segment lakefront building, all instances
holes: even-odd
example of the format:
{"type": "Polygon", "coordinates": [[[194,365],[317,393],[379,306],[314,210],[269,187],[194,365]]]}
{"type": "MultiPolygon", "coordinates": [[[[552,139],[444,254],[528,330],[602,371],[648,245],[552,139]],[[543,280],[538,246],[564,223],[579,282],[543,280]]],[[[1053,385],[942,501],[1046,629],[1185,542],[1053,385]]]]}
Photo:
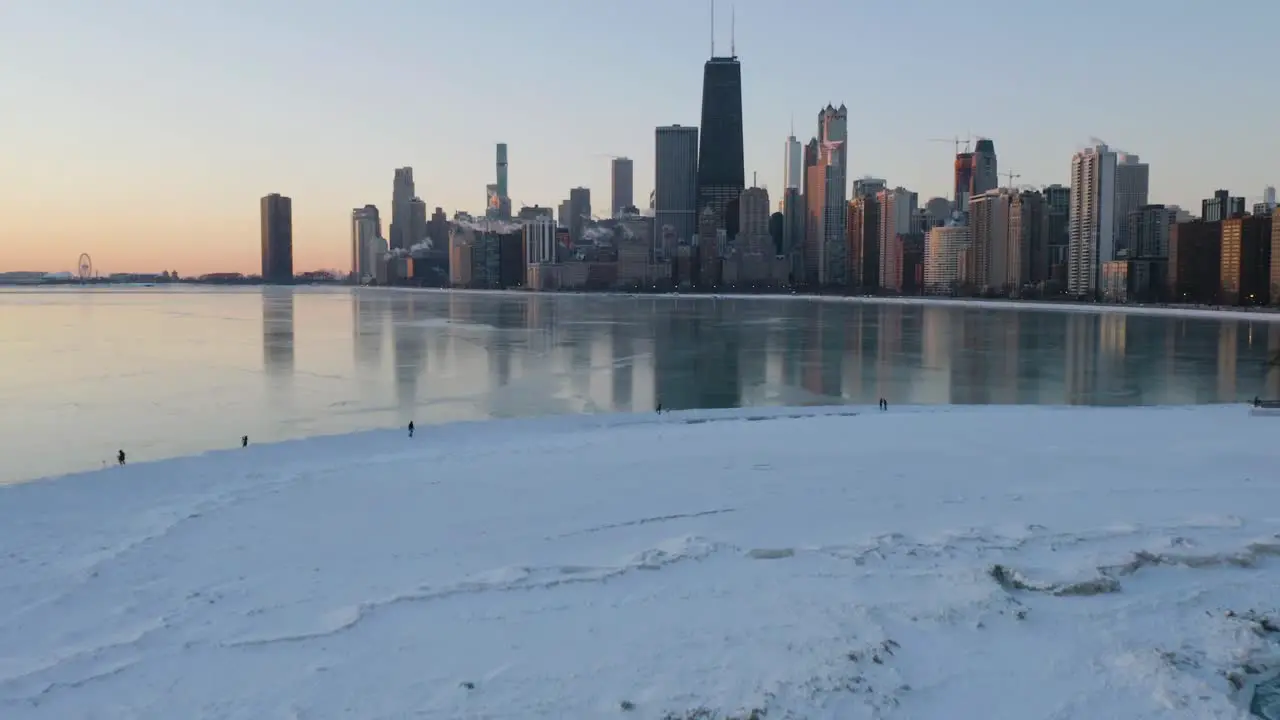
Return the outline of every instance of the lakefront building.
{"type": "Polygon", "coordinates": [[[265,283],[290,283],[293,279],[291,198],[273,193],[260,199],[261,239],[261,274],[265,283]]]}
{"type": "Polygon", "coordinates": [[[1067,290],[1072,295],[1091,298],[1097,295],[1100,287],[1102,263],[1114,260],[1116,245],[1116,176],[1117,154],[1103,143],[1074,154],[1072,159],[1070,200],[1067,290]]]}

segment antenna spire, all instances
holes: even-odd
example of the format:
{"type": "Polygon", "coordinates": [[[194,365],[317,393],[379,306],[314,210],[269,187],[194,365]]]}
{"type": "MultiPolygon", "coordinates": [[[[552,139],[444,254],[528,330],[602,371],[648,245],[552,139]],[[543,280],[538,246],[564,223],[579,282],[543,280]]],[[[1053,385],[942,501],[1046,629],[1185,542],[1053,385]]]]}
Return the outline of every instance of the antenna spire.
{"type": "Polygon", "coordinates": [[[736,5],[731,5],[731,51],[730,56],[736,58],[736,49],[735,45],[736,41],[736,5]]]}
{"type": "Polygon", "coordinates": [[[794,110],[790,115],[790,135],[794,138],[794,110]]]}
{"type": "Polygon", "coordinates": [[[715,1],[711,0],[710,5],[711,16],[710,37],[710,43],[711,57],[715,58],[715,49],[714,42],[715,38],[714,33],[714,11],[715,1]]]}

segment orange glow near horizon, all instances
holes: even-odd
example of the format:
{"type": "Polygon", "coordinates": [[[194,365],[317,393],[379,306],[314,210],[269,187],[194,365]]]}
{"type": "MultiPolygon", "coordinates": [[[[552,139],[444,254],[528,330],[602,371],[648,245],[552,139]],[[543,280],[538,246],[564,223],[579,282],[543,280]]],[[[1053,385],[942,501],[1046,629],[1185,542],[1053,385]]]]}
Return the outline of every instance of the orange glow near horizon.
{"type": "MultiPolygon", "coordinates": [[[[259,273],[261,264],[258,209],[255,201],[241,217],[229,218],[200,213],[183,218],[177,214],[125,217],[118,213],[62,215],[37,213],[43,223],[25,222],[18,217],[0,231],[0,271],[75,271],[79,254],[89,253],[99,273],[176,271],[185,277],[217,272],[259,273]]],[[[293,235],[295,273],[324,269],[350,270],[349,220],[341,210],[323,218],[300,216],[295,209],[293,235]]]]}

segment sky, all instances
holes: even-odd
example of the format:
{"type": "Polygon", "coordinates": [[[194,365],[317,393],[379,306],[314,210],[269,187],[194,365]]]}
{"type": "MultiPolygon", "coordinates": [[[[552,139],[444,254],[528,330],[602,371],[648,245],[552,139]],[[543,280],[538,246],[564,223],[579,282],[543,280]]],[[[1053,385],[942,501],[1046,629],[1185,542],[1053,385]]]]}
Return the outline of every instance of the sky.
{"type": "MultiPolygon", "coordinates": [[[[350,210],[372,202],[388,217],[394,168],[410,165],[427,208],[481,212],[494,171],[494,144],[508,142],[512,204],[555,206],[577,185],[591,188],[595,213],[608,209],[610,154],[634,158],[636,205],[646,206],[653,186],[654,126],[699,123],[702,67],[710,52],[710,4],[693,0],[241,0],[0,0],[0,270],[71,270],[85,251],[101,272],[257,272],[260,265],[259,197],[275,191],[293,198],[295,270],[350,269],[350,210]]],[[[737,0],[734,37],[743,75],[746,171],[776,199],[782,183],[784,141],[792,124],[802,141],[815,133],[818,112],[828,103],[848,105],[850,177],[873,175],[929,196],[949,194],[954,147],[931,139],[976,135],[993,138],[1001,172],[1016,172],[1015,184],[1068,183],[1071,154],[1098,138],[1151,164],[1151,202],[1177,203],[1198,214],[1200,199],[1223,187],[1254,202],[1267,184],[1280,184],[1280,100],[1274,44],[1280,24],[1280,4],[1270,0],[1225,0],[1211,7],[1191,0],[1081,0],[984,5],[943,0],[737,0]]],[[[729,51],[731,2],[718,0],[715,31],[718,55],[729,51]]]]}

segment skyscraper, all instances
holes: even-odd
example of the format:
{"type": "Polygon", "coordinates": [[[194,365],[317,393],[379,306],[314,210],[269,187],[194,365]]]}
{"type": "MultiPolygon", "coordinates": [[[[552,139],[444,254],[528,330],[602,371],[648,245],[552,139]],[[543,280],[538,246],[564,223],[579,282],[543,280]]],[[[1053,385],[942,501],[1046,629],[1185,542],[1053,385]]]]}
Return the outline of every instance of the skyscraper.
{"type": "Polygon", "coordinates": [[[730,286],[753,286],[782,279],[777,263],[777,249],[770,232],[770,206],[768,193],[764,188],[753,186],[744,191],[737,204],[738,214],[738,235],[731,252],[723,264],[724,276],[723,281],[730,286]]]}
{"type": "Polygon", "coordinates": [[[410,222],[410,202],[415,196],[415,187],[412,167],[403,167],[395,170],[393,185],[393,192],[389,244],[391,249],[407,249],[406,238],[410,222]]]}
{"type": "Polygon", "coordinates": [[[954,295],[958,289],[961,277],[961,258],[966,255],[971,246],[971,234],[968,226],[949,221],[944,225],[931,229],[928,234],[923,274],[924,294],[929,295],[954,295]]]}
{"type": "Polygon", "coordinates": [[[784,189],[797,188],[802,188],[804,168],[804,153],[802,145],[793,133],[787,137],[784,152],[784,189]]]}
{"type": "Polygon", "coordinates": [[[1125,153],[1118,153],[1116,168],[1116,200],[1115,204],[1116,224],[1116,249],[1134,250],[1134,242],[1129,237],[1129,229],[1128,218],[1131,213],[1148,204],[1149,182],[1149,166],[1141,162],[1139,156],[1125,153]]]}
{"type": "Polygon", "coordinates": [[[697,232],[698,128],[675,125],[655,128],[655,188],[654,192],[655,244],[669,258],[674,258],[679,243],[688,243],[697,232]]]}
{"type": "Polygon", "coordinates": [[[791,264],[790,271],[795,278],[800,278],[800,268],[796,266],[797,257],[805,236],[805,211],[804,198],[799,187],[786,187],[781,201],[782,223],[782,239],[779,252],[786,257],[791,264]]]}
{"type": "Polygon", "coordinates": [[[1043,232],[1048,251],[1049,273],[1047,279],[1054,281],[1059,289],[1064,288],[1067,278],[1067,270],[1069,259],[1069,222],[1071,203],[1071,189],[1056,183],[1045,187],[1043,191],[1045,207],[1043,232]]]}
{"type": "Polygon", "coordinates": [[[1095,297],[1100,287],[1102,264],[1114,259],[1116,234],[1116,174],[1117,154],[1103,143],[1076,153],[1072,158],[1067,285],[1068,292],[1077,296],[1095,297]]]}
{"type": "Polygon", "coordinates": [[[495,188],[497,197],[496,212],[496,217],[506,220],[511,218],[511,204],[508,185],[508,149],[506,143],[498,143],[496,147],[496,179],[495,188]]]}
{"type": "Polygon", "coordinates": [[[1272,186],[1268,186],[1264,188],[1262,202],[1268,209],[1274,210],[1277,204],[1276,195],[1276,188],[1272,186]]]}
{"type": "Polygon", "coordinates": [[[850,284],[861,292],[874,294],[880,290],[880,249],[879,236],[881,219],[880,210],[880,193],[884,190],[883,186],[866,185],[861,186],[855,181],[855,192],[849,204],[847,224],[848,252],[852,278],[850,284]]]}
{"type": "Polygon", "coordinates": [[[886,180],[869,176],[864,176],[854,180],[852,184],[852,191],[851,196],[855,198],[860,197],[873,197],[882,190],[888,189],[886,180]]]}
{"type": "Polygon", "coordinates": [[[1177,222],[1177,209],[1159,204],[1149,204],[1138,208],[1129,213],[1126,219],[1127,235],[1129,242],[1129,254],[1131,258],[1150,259],[1166,259],[1168,255],[1169,240],[1172,228],[1177,222]]]}
{"type": "Polygon", "coordinates": [[[579,187],[571,189],[569,199],[570,221],[569,229],[572,243],[576,246],[581,244],[586,225],[592,216],[590,193],[589,188],[579,187]]]}
{"type": "Polygon", "coordinates": [[[952,205],[951,201],[940,197],[935,197],[928,200],[925,204],[924,208],[927,218],[927,227],[923,229],[926,234],[929,229],[946,225],[951,220],[952,210],[952,205]]]}
{"type": "Polygon", "coordinates": [[[710,206],[716,216],[717,227],[736,231],[737,217],[726,218],[726,207],[730,202],[738,199],[745,188],[741,66],[736,56],[712,57],[704,65],[704,72],[698,164],[697,205],[699,211],[710,206]]]}
{"type": "Polygon", "coordinates": [[[496,147],[496,182],[498,195],[504,198],[508,197],[508,161],[507,152],[508,148],[506,143],[498,143],[496,147]]]}
{"type": "Polygon", "coordinates": [[[1245,213],[1245,198],[1240,196],[1232,197],[1227,189],[1216,190],[1213,197],[1202,201],[1202,218],[1207,221],[1219,221],[1245,213]]]}
{"type": "Polygon", "coordinates": [[[558,226],[563,228],[568,229],[570,225],[571,211],[569,200],[563,200],[557,207],[557,214],[558,226]]]}
{"type": "Polygon", "coordinates": [[[810,193],[808,168],[812,167],[818,164],[819,158],[819,147],[817,137],[810,140],[803,148],[803,172],[801,178],[801,187],[802,193],[806,198],[810,193]]]}
{"type": "Polygon", "coordinates": [[[438,253],[442,252],[447,253],[449,236],[449,223],[446,215],[441,207],[436,207],[428,223],[427,230],[427,237],[431,241],[434,251],[438,253]]]}
{"type": "Polygon", "coordinates": [[[414,197],[410,200],[409,219],[409,225],[404,238],[405,249],[410,249],[426,241],[428,223],[425,203],[419,197],[414,197]]]}
{"type": "Polygon", "coordinates": [[[373,205],[367,205],[361,208],[355,208],[352,212],[352,262],[351,271],[354,281],[358,283],[374,276],[377,262],[378,239],[382,236],[381,224],[378,209],[373,205]]]}
{"type": "Polygon", "coordinates": [[[979,138],[975,146],[972,158],[972,179],[969,191],[971,197],[990,191],[999,187],[999,179],[996,154],[993,141],[986,138],[979,138]]]}
{"type": "Polygon", "coordinates": [[[1010,239],[1010,214],[1016,194],[1009,188],[998,188],[971,196],[969,207],[972,249],[965,277],[979,289],[991,288],[1001,292],[1021,286],[1018,274],[1021,264],[1021,259],[1018,244],[1010,239]]]}
{"type": "Polygon", "coordinates": [[[631,159],[624,157],[614,157],[611,166],[612,192],[611,215],[615,218],[628,208],[634,207],[633,184],[633,163],[631,159]]]}
{"type": "Polygon", "coordinates": [[[1034,190],[1025,190],[1017,193],[1010,208],[1009,229],[1010,244],[1016,243],[1019,265],[1017,269],[1018,277],[1016,287],[1028,284],[1038,284],[1047,281],[1049,277],[1049,267],[1047,239],[1045,233],[1045,199],[1041,192],[1034,190]]]}
{"type": "Polygon", "coordinates": [[[489,219],[499,219],[501,208],[501,198],[498,192],[498,187],[497,183],[490,183],[486,185],[485,217],[489,219]]]}
{"type": "Polygon", "coordinates": [[[968,203],[971,192],[974,168],[974,156],[972,152],[957,153],[954,165],[954,176],[953,180],[954,190],[954,196],[953,200],[956,211],[968,213],[968,203]]]}
{"type": "Polygon", "coordinates": [[[767,190],[757,187],[745,189],[739,201],[739,245],[750,252],[773,254],[774,250],[769,230],[769,199],[767,190]]]}
{"type": "Polygon", "coordinates": [[[916,212],[918,201],[918,195],[899,186],[891,190],[881,190],[877,195],[880,225],[878,231],[879,258],[879,287],[894,292],[901,292],[903,280],[903,237],[910,233],[912,219],[916,212]]]}
{"type": "Polygon", "coordinates": [[[807,169],[809,180],[808,214],[806,220],[806,260],[808,281],[822,287],[845,285],[848,280],[848,268],[846,227],[848,211],[844,195],[847,178],[847,110],[843,104],[838,109],[829,104],[818,115],[818,131],[819,153],[816,164],[807,169]]]}
{"type": "Polygon", "coordinates": [[[1272,222],[1270,273],[1270,283],[1269,296],[1272,304],[1280,305],[1280,225],[1273,213],[1272,222]]]}
{"type": "Polygon", "coordinates": [[[1219,300],[1223,305],[1238,306],[1263,305],[1269,303],[1271,253],[1272,217],[1239,214],[1222,220],[1221,228],[1220,284],[1219,300]]]}
{"type": "Polygon", "coordinates": [[[290,283],[293,279],[291,198],[273,193],[260,199],[261,229],[261,274],[264,281],[270,283],[290,283]]]}

